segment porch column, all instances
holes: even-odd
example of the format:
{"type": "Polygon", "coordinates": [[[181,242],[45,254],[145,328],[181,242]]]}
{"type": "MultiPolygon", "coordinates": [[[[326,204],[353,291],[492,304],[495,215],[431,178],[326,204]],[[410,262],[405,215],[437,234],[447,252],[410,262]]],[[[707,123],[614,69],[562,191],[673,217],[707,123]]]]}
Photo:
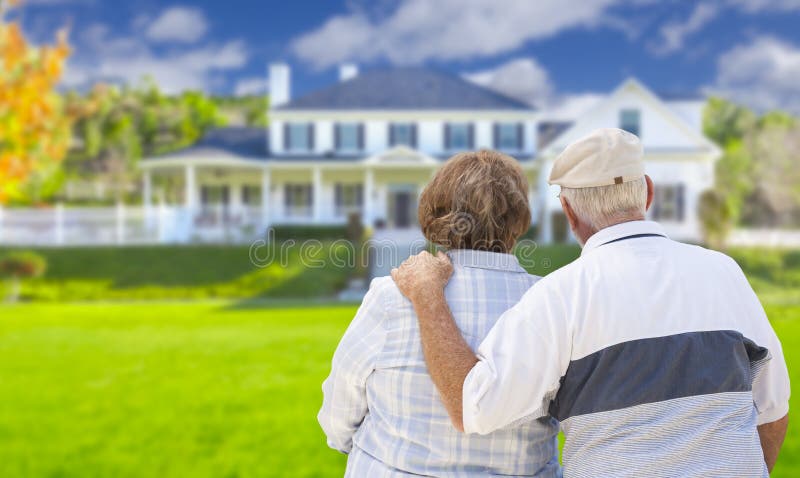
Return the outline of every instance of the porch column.
{"type": "Polygon", "coordinates": [[[271,171],[267,168],[262,169],[261,186],[261,207],[262,229],[268,234],[270,226],[270,205],[271,183],[271,171]]]}
{"type": "Polygon", "coordinates": [[[186,218],[186,229],[184,237],[187,239],[191,238],[194,227],[196,203],[196,178],[194,165],[189,164],[185,166],[185,183],[184,206],[186,218]]]}
{"type": "Polygon", "coordinates": [[[313,191],[312,195],[313,201],[313,217],[314,223],[320,223],[322,220],[322,209],[323,203],[322,199],[323,190],[321,168],[319,167],[314,167],[313,172],[313,191]]]}
{"type": "Polygon", "coordinates": [[[370,228],[373,226],[374,218],[374,174],[372,169],[368,167],[365,172],[364,185],[364,189],[363,222],[364,226],[370,228]]]}
{"type": "Polygon", "coordinates": [[[144,215],[146,228],[150,228],[152,224],[152,184],[151,171],[148,169],[144,169],[143,174],[143,186],[142,190],[144,215]]]}

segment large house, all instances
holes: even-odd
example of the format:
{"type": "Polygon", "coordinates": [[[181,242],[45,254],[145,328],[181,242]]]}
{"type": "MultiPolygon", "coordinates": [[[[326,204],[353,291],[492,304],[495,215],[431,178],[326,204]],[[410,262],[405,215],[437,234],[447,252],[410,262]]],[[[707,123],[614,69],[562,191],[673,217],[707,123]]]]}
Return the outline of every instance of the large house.
{"type": "Polygon", "coordinates": [[[547,113],[447,73],[419,68],[399,68],[361,72],[353,65],[342,66],[338,84],[292,99],[289,69],[286,64],[272,64],[269,73],[271,106],[268,129],[228,128],[212,131],[198,144],[179,153],[143,160],[145,209],[153,211],[154,184],[171,185],[180,213],[159,236],[166,241],[250,239],[273,225],[342,225],[351,213],[359,213],[364,224],[378,231],[416,230],[416,201],[426,182],[447,157],[458,151],[485,148],[500,150],[518,159],[530,179],[533,222],[544,241],[571,240],[556,195],[545,183],[552,159],[566,144],[600,126],[618,126],[641,136],[646,150],[646,168],[657,184],[657,199],[652,213],[676,239],[699,240],[700,232],[695,210],[699,194],[713,183],[713,165],[720,151],[701,134],[702,98],[670,99],[658,97],[632,78],[572,124],[549,121],[547,113]]]}

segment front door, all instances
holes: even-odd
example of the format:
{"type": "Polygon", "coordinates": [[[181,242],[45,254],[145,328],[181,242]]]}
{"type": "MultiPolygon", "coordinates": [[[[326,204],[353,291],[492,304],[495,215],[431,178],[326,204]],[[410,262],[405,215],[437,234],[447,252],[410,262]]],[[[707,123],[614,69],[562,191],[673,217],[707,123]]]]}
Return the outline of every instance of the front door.
{"type": "Polygon", "coordinates": [[[411,193],[407,192],[397,192],[395,198],[395,227],[400,228],[408,228],[411,224],[410,211],[411,201],[412,203],[411,193]]]}
{"type": "Polygon", "coordinates": [[[403,188],[390,191],[388,208],[389,216],[389,226],[395,228],[402,229],[411,228],[414,223],[414,214],[416,207],[416,192],[410,188],[403,188]]]}

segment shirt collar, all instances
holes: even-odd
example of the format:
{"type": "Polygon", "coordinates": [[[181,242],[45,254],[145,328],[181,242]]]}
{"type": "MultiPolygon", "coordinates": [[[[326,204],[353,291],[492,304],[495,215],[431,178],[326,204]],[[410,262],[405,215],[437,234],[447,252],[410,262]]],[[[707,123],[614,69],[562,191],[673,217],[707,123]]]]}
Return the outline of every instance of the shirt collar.
{"type": "Polygon", "coordinates": [[[446,252],[452,263],[465,267],[499,270],[524,273],[527,271],[522,268],[517,259],[513,254],[508,254],[477,250],[465,249],[456,249],[446,252]]]}
{"type": "Polygon", "coordinates": [[[662,226],[657,223],[652,221],[639,220],[635,221],[625,222],[602,229],[590,237],[585,244],[581,253],[582,256],[595,249],[607,243],[630,236],[645,234],[659,235],[668,238],[662,226]]]}

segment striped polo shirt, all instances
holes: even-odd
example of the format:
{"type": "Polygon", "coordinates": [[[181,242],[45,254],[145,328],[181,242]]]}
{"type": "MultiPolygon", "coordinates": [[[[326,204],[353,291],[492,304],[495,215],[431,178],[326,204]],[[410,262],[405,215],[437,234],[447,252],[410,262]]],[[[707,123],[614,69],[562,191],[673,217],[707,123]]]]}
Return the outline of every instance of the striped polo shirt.
{"type": "Polygon", "coordinates": [[[463,420],[467,433],[483,433],[542,416],[551,416],[560,420],[566,439],[563,453],[565,477],[642,476],[768,476],[756,426],[778,420],[788,413],[789,379],[780,344],[756,296],[738,265],[724,254],[670,240],[657,223],[636,220],[603,229],[588,240],[579,259],[539,281],[518,304],[503,315],[477,350],[479,361],[465,380],[463,391],[463,420]]]}

